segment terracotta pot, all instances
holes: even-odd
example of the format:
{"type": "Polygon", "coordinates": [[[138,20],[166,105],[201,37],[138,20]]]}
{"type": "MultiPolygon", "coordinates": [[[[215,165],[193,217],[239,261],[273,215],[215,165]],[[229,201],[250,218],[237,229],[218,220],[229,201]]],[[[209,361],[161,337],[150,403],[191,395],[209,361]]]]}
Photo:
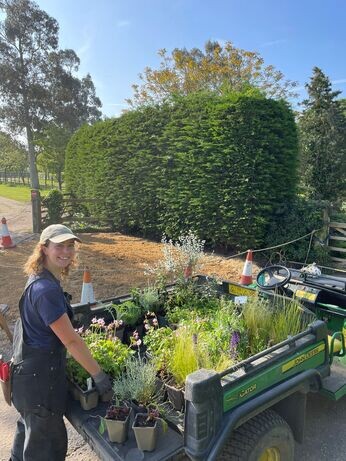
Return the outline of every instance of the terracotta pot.
{"type": "Polygon", "coordinates": [[[153,426],[146,426],[138,427],[138,420],[142,418],[142,419],[147,417],[147,414],[143,413],[138,413],[136,416],[132,426],[135,436],[137,444],[139,450],[144,451],[152,451],[155,449],[157,440],[158,430],[158,424],[156,420],[153,426]]]}
{"type": "Polygon", "coordinates": [[[122,443],[126,441],[128,436],[129,423],[132,410],[131,407],[127,416],[124,421],[105,418],[104,420],[106,425],[109,439],[112,442],[118,443],[122,443]]]}

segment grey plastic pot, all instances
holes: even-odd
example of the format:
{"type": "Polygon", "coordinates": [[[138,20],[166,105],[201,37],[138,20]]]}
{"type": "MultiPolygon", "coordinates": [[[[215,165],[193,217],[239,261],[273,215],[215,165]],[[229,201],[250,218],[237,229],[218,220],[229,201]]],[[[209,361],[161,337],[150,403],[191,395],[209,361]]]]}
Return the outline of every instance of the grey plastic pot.
{"type": "Polygon", "coordinates": [[[79,400],[82,408],[87,411],[93,409],[98,405],[99,397],[98,392],[95,387],[89,390],[83,390],[79,385],[72,381],[70,381],[70,390],[75,400],[79,400]]]}
{"type": "Polygon", "coordinates": [[[153,451],[156,447],[157,438],[158,432],[158,423],[156,420],[154,426],[150,426],[142,427],[137,426],[137,419],[142,417],[146,417],[148,415],[144,413],[137,413],[137,414],[132,425],[136,440],[138,449],[142,451],[153,451]]]}

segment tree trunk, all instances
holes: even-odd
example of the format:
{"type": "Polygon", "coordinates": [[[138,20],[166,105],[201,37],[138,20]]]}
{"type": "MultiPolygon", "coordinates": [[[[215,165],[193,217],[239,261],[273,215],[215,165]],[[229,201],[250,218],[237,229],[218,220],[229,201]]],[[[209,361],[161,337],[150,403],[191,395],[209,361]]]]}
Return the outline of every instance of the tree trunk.
{"type": "Polygon", "coordinates": [[[31,185],[32,189],[39,189],[39,181],[36,163],[36,159],[33,140],[33,136],[31,128],[32,127],[26,126],[26,129],[28,148],[29,165],[30,175],[31,185]]]}
{"type": "Polygon", "coordinates": [[[62,191],[62,171],[60,170],[58,170],[57,174],[58,186],[60,191],[62,191]]]}

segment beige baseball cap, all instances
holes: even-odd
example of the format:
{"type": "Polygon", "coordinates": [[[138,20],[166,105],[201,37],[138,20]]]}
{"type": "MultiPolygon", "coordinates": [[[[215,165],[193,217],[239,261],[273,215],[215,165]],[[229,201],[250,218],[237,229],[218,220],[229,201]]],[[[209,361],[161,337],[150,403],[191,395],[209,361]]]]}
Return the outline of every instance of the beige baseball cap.
{"type": "Polygon", "coordinates": [[[74,239],[81,243],[81,240],[73,234],[71,230],[67,226],[60,224],[55,224],[49,226],[42,231],[40,238],[40,243],[45,243],[49,240],[54,243],[61,243],[67,240],[74,239]]]}

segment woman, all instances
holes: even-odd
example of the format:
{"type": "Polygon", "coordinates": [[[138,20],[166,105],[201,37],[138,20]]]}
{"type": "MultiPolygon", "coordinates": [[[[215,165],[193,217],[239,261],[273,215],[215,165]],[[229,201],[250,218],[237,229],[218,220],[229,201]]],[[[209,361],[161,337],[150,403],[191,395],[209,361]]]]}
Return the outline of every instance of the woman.
{"type": "Polygon", "coordinates": [[[75,241],[81,242],[67,226],[57,224],[48,227],[41,233],[40,240],[25,265],[25,272],[29,277],[23,294],[19,302],[20,318],[17,322],[14,334],[14,349],[12,383],[12,402],[20,414],[11,455],[11,461],[38,461],[44,459],[51,461],[61,461],[65,459],[67,448],[67,437],[63,417],[66,407],[67,387],[65,371],[66,349],[85,369],[92,376],[100,395],[112,389],[109,378],[92,357],[89,350],[83,340],[75,331],[71,323],[72,313],[67,294],[63,292],[59,280],[68,274],[70,267],[74,265],[76,252],[75,241]]]}

